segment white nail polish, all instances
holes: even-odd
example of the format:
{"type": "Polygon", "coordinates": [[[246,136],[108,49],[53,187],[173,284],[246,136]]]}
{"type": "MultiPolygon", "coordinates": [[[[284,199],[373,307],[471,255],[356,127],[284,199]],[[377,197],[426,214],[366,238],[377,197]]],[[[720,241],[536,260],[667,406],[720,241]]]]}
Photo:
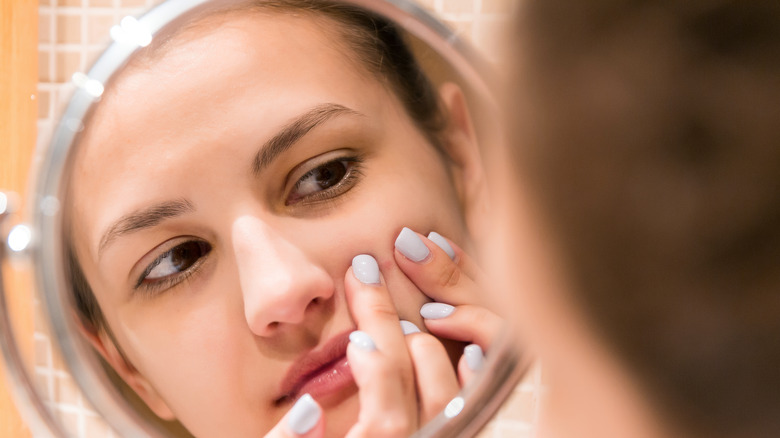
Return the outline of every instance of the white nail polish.
{"type": "Polygon", "coordinates": [[[364,254],[353,257],[352,263],[353,273],[360,282],[364,284],[381,284],[378,264],[372,256],[364,254]]]}
{"type": "Polygon", "coordinates": [[[367,333],[358,330],[353,332],[349,335],[350,343],[351,343],[360,349],[364,351],[376,351],[376,346],[373,340],[367,333]]]}
{"type": "Polygon", "coordinates": [[[464,348],[464,354],[468,368],[475,372],[481,370],[484,362],[484,356],[482,348],[476,344],[470,344],[464,348]]]}
{"type": "Polygon", "coordinates": [[[444,237],[437,233],[433,231],[426,237],[442,249],[450,257],[453,261],[455,257],[455,251],[449,243],[444,237]]]}
{"type": "Polygon", "coordinates": [[[306,434],[314,428],[320,419],[322,412],[321,408],[309,394],[305,394],[299,398],[291,409],[288,415],[287,422],[288,428],[294,433],[298,435],[306,434]]]}
{"type": "Polygon", "coordinates": [[[423,242],[415,232],[405,226],[398,236],[395,242],[395,247],[406,257],[415,262],[420,262],[424,260],[429,256],[430,252],[423,242]]]}
{"type": "Polygon", "coordinates": [[[409,321],[405,320],[400,320],[400,324],[404,335],[407,335],[420,332],[420,329],[413,323],[409,321]]]}
{"type": "Polygon", "coordinates": [[[452,314],[455,309],[453,306],[447,304],[441,303],[425,303],[420,310],[421,316],[426,319],[441,319],[447,317],[452,314]]]}

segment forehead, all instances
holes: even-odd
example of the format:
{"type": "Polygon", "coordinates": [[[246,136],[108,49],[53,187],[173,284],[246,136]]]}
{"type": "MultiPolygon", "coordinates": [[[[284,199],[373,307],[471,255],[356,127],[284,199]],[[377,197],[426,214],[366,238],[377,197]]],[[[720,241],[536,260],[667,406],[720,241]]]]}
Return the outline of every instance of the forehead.
{"type": "Polygon", "coordinates": [[[98,107],[87,123],[86,131],[79,144],[77,167],[91,167],[97,163],[117,163],[128,154],[137,155],[138,148],[128,147],[136,142],[145,145],[164,141],[166,136],[200,131],[204,138],[215,131],[215,126],[224,127],[240,122],[242,114],[250,113],[257,122],[272,126],[284,115],[293,115],[313,104],[330,99],[350,99],[358,86],[376,86],[381,82],[358,64],[332,28],[336,24],[329,20],[314,20],[309,15],[297,16],[281,13],[269,14],[252,12],[243,16],[233,13],[200,21],[152,55],[133,62],[110,83],[98,107]]]}
{"type": "Polygon", "coordinates": [[[109,85],[97,109],[89,121],[74,162],[71,190],[73,214],[92,222],[91,230],[121,213],[110,208],[131,208],[110,200],[138,198],[139,184],[156,179],[154,172],[168,172],[186,156],[207,152],[219,144],[224,152],[229,152],[231,137],[252,130],[251,134],[260,144],[293,117],[317,105],[328,102],[336,103],[364,112],[372,112],[366,105],[373,100],[378,108],[388,103],[384,84],[356,62],[334,31],[330,30],[335,23],[312,19],[307,15],[252,13],[203,23],[187,31],[155,57],[131,65],[109,85]],[[145,178],[138,180],[136,172],[144,172],[145,178]]]}

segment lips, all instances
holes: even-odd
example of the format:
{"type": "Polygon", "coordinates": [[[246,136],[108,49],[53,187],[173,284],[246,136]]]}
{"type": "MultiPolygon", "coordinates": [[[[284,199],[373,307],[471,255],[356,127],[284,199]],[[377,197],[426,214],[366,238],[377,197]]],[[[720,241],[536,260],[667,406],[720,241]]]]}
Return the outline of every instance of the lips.
{"type": "Polygon", "coordinates": [[[354,380],[346,358],[346,352],[349,341],[350,330],[329,339],[321,348],[307,353],[291,365],[280,385],[279,397],[274,401],[278,404],[296,400],[300,395],[308,393],[319,402],[327,404],[331,400],[339,399],[351,388],[355,388],[354,380]]]}

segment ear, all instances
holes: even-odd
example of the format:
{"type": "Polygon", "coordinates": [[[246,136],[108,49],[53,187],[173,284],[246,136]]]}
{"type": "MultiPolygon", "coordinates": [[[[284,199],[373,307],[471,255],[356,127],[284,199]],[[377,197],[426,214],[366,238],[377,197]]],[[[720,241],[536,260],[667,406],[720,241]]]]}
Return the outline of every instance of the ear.
{"type": "Polygon", "coordinates": [[[463,92],[459,86],[448,81],[440,87],[440,96],[448,117],[448,123],[443,136],[443,145],[452,161],[451,171],[470,234],[476,241],[481,238],[486,229],[489,206],[487,186],[482,160],[482,156],[469,109],[463,92]]]}
{"type": "Polygon", "coordinates": [[[166,403],[149,382],[135,368],[118,349],[114,340],[104,329],[94,329],[79,323],[78,326],[83,336],[110,366],[123,381],[130,387],[157,416],[165,420],[174,420],[175,416],[166,403]]]}

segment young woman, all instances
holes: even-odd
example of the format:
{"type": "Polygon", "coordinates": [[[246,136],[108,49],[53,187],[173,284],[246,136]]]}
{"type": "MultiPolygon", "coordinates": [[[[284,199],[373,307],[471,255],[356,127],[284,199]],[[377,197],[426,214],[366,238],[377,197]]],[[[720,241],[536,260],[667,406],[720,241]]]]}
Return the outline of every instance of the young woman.
{"type": "Polygon", "coordinates": [[[464,344],[441,341],[419,330],[486,348],[500,321],[481,307],[476,286],[477,269],[456,243],[470,249],[472,229],[478,226],[484,183],[475,137],[463,95],[452,83],[433,90],[392,26],[358,9],[321,2],[289,0],[245,3],[197,15],[138,54],[108,86],[79,143],[70,180],[68,221],[72,278],[87,335],[105,359],[158,417],[178,420],[195,436],[257,437],[264,434],[322,436],[406,436],[442,409],[479,365],[481,348],[469,347],[456,372],[443,344],[459,358],[464,344]]]}

